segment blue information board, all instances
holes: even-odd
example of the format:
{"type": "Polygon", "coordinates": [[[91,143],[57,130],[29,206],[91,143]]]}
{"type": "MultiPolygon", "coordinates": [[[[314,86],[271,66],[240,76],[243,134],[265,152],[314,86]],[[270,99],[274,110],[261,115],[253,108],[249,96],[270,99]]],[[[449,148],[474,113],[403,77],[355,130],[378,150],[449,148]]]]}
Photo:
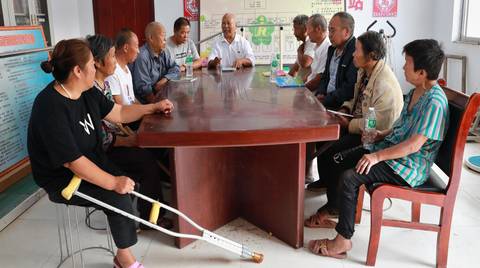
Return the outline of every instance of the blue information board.
{"type": "MultiPolygon", "coordinates": [[[[40,67],[40,63],[48,59],[48,51],[47,51],[0,57],[0,176],[11,168],[26,160],[28,155],[27,148],[27,128],[33,102],[38,93],[50,82],[54,79],[52,76],[43,72],[40,67]]],[[[0,27],[0,53],[4,53],[24,50],[45,48],[46,44],[44,38],[42,28],[38,26],[29,26],[25,27],[0,27]]]]}

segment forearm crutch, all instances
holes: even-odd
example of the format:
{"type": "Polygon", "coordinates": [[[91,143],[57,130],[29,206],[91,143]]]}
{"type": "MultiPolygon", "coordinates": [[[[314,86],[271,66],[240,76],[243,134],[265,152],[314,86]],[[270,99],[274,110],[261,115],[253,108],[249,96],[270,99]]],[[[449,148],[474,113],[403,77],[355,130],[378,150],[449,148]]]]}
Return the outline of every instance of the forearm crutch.
{"type": "Polygon", "coordinates": [[[73,195],[78,196],[86,200],[136,221],[157,230],[169,235],[181,238],[185,238],[202,240],[234,253],[243,258],[250,259],[257,263],[261,263],[263,260],[263,254],[254,252],[244,245],[235,242],[207,230],[197,224],[184,214],[176,209],[152,199],[134,191],[130,193],[153,204],[150,213],[149,222],[136,216],[114,207],[99,200],[82,193],[78,191],[82,179],[75,175],[74,175],[69,184],[62,190],[61,194],[66,200],[70,200],[73,195]],[[176,214],[185,220],[201,232],[202,235],[184,234],[171,231],[161,227],[156,224],[159,216],[160,208],[162,207],[176,214]]]}

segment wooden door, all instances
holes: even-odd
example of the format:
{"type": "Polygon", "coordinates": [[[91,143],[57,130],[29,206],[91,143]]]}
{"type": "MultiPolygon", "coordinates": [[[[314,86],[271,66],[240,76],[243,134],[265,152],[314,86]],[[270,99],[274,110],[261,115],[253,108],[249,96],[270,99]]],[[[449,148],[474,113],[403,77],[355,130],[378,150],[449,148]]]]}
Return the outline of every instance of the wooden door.
{"type": "Polygon", "coordinates": [[[98,34],[102,34],[114,39],[117,32],[122,28],[127,27],[134,31],[138,37],[141,45],[145,42],[144,32],[145,26],[150,22],[154,20],[154,0],[93,0],[93,4],[95,27],[95,32],[98,34]]]}

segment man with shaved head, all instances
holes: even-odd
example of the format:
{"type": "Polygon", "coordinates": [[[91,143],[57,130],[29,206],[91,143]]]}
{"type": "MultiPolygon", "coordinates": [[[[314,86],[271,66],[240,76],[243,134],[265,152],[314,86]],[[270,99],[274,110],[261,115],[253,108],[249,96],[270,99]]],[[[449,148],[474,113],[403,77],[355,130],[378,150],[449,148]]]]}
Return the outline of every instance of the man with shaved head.
{"type": "Polygon", "coordinates": [[[252,67],[255,63],[255,58],[249,42],[243,37],[237,34],[236,33],[236,28],[235,15],[228,13],[222,17],[222,35],[212,47],[212,50],[208,58],[208,68],[213,69],[220,65],[222,67],[233,67],[238,69],[244,67],[252,67]]]}
{"type": "Polygon", "coordinates": [[[145,32],[146,44],[141,47],[137,58],[133,65],[132,71],[134,91],[137,98],[143,103],[148,103],[155,102],[155,95],[163,89],[169,80],[176,78],[179,74],[180,70],[179,66],[175,63],[174,59],[170,53],[166,48],[166,35],[165,28],[160,22],[151,22],[146,27],[145,32]]]}

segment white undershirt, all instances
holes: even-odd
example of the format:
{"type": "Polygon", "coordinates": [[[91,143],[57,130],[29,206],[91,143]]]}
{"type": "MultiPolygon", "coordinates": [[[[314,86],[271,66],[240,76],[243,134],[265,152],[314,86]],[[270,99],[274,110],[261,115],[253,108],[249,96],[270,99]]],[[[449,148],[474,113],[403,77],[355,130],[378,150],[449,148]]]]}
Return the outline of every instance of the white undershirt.
{"type": "Polygon", "coordinates": [[[108,82],[113,96],[117,96],[120,95],[122,99],[122,105],[130,105],[135,102],[135,97],[133,89],[132,75],[127,65],[126,68],[127,71],[124,71],[117,62],[116,68],[114,74],[106,78],[106,82],[108,82]]]}

